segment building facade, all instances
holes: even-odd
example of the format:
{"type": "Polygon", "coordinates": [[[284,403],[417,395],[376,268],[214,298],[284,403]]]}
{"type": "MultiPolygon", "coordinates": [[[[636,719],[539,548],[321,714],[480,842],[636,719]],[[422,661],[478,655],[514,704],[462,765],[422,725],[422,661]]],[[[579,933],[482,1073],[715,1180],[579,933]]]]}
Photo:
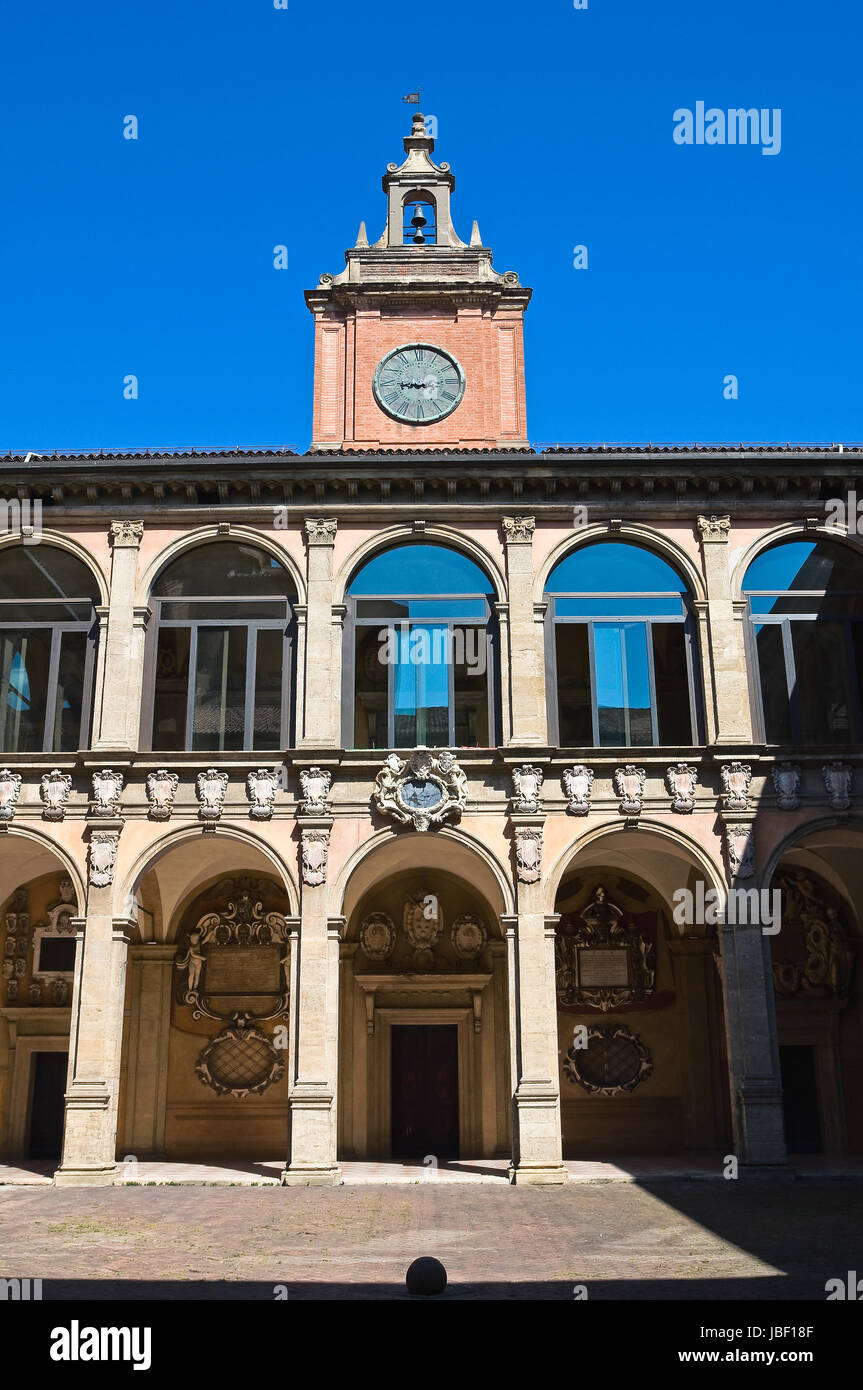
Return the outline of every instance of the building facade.
{"type": "Polygon", "coordinates": [[[285,1183],[338,1182],[341,1160],[510,1157],[513,1182],[561,1183],[567,1158],[705,1150],[761,1169],[785,1165],[791,1153],[863,1151],[861,972],[863,546],[837,508],[859,477],[861,451],[849,446],[531,447],[527,434],[522,326],[530,295],[514,272],[498,273],[475,225],[467,242],[456,234],[449,205],[455,179],[417,116],[401,164],[386,167],[386,231],[371,245],[363,225],[340,275],[324,274],[306,297],[315,322],[314,426],[311,450],[5,456],[5,497],[16,501],[0,547],[0,1139],[5,1163],[57,1156],[57,1184],[115,1183],[124,1157],[285,1159],[285,1183]]]}

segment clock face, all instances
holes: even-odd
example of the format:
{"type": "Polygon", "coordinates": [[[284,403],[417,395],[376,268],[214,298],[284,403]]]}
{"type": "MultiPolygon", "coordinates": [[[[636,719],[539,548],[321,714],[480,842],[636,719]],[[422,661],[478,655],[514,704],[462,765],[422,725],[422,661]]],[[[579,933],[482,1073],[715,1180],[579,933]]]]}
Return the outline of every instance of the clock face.
{"type": "Polygon", "coordinates": [[[394,349],[383,358],[375,370],[373,385],[375,397],[382,410],[392,418],[414,425],[430,424],[443,419],[454,411],[462,399],[465,388],[465,375],[455,358],[440,348],[425,343],[413,343],[394,349]]]}

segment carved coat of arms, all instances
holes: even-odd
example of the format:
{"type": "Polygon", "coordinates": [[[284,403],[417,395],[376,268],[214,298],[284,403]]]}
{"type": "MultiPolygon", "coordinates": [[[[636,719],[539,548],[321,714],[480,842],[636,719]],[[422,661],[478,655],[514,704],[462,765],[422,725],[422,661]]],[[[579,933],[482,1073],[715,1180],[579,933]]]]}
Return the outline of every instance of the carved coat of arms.
{"type": "Polygon", "coordinates": [[[590,810],[590,803],[594,774],[591,768],[584,765],[576,765],[572,768],[564,770],[562,777],[563,788],[569,802],[568,811],[574,815],[587,815],[590,810]]]}
{"type": "Polygon", "coordinates": [[[149,817],[158,821],[170,819],[175,795],[179,780],[177,775],[164,767],[148,773],[146,780],[146,790],[149,806],[149,817]]]}
{"type": "Polygon", "coordinates": [[[21,775],[13,772],[9,768],[0,769],[0,820],[10,820],[14,817],[15,809],[19,797],[21,782],[21,775]]]}
{"type": "Polygon", "coordinates": [[[467,802],[467,779],[452,753],[446,750],[438,752],[422,749],[415,752],[406,760],[393,753],[388,756],[383,767],[377,775],[372,795],[374,803],[380,813],[402,824],[412,824],[416,831],[427,831],[431,826],[459,818],[467,802]]]}

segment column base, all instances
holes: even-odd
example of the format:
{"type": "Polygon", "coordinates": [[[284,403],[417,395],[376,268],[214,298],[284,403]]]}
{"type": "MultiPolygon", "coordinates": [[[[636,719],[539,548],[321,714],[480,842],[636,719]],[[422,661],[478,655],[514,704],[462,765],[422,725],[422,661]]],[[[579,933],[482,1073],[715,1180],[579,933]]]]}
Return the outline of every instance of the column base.
{"type": "Polygon", "coordinates": [[[569,1176],[564,1164],[517,1164],[511,1163],[508,1172],[508,1179],[511,1185],[562,1185],[568,1183],[569,1176]]]}
{"type": "Polygon", "coordinates": [[[337,1166],[324,1168],[295,1166],[292,1165],[281,1172],[281,1185],[301,1187],[339,1185],[342,1181],[342,1170],[337,1166]]]}
{"type": "Polygon", "coordinates": [[[120,1170],[119,1165],[115,1164],[106,1168],[60,1168],[54,1174],[53,1182],[56,1187],[81,1187],[112,1186],[116,1184],[120,1170]]]}
{"type": "Polygon", "coordinates": [[[796,1177],[795,1169],[788,1163],[753,1163],[740,1163],[738,1170],[738,1179],[759,1180],[789,1179],[794,1181],[796,1177]]]}

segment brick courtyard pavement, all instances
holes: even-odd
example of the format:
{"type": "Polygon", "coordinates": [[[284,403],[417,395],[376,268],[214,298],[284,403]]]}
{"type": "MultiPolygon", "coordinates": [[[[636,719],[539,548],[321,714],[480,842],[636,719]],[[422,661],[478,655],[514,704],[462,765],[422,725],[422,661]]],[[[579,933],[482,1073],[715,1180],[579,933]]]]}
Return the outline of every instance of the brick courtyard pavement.
{"type": "Polygon", "coordinates": [[[273,1299],[274,1284],[286,1285],[291,1298],[403,1297],[406,1266],[419,1254],[435,1254],[449,1270],[448,1298],[573,1298],[573,1284],[586,1284],[589,1298],[823,1299],[826,1279],[863,1267],[863,1184],[856,1180],[802,1181],[612,1183],[541,1190],[430,1181],[413,1187],[345,1186],[327,1189],[286,1189],[278,1187],[187,1187],[74,1189],[0,1187],[0,1277],[42,1278],[44,1298],[188,1297],[273,1299]]]}

